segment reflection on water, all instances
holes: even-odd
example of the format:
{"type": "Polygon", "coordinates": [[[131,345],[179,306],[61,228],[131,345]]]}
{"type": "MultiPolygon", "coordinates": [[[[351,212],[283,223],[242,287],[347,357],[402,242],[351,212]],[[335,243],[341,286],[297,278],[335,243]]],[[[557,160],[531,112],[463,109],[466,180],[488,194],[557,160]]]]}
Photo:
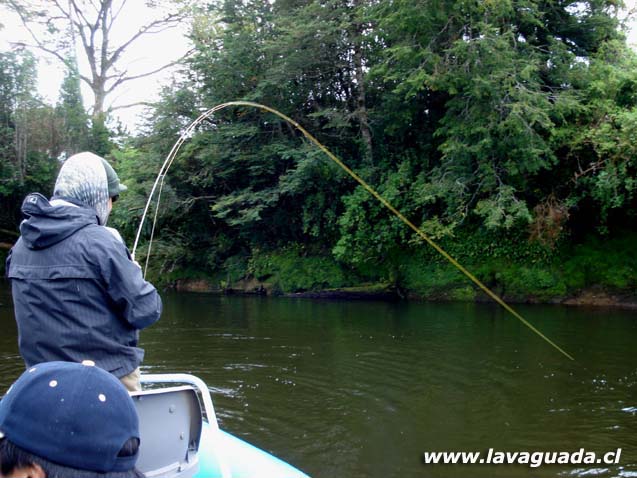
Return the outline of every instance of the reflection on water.
{"type": "MultiPolygon", "coordinates": [[[[296,465],[315,477],[488,477],[610,476],[637,477],[637,322],[634,312],[540,306],[518,307],[525,317],[576,358],[576,363],[566,359],[494,305],[314,301],[308,300],[226,297],[192,294],[164,294],[165,312],[161,322],[142,333],[142,344],[146,351],[144,372],[191,372],[209,383],[222,427],[296,465]],[[606,467],[549,465],[535,470],[524,466],[424,466],[419,459],[425,450],[485,451],[490,448],[503,451],[576,451],[581,448],[600,453],[623,448],[620,464],[606,467]]],[[[23,368],[17,353],[16,331],[5,288],[0,293],[0,386],[5,389],[23,368]]]]}

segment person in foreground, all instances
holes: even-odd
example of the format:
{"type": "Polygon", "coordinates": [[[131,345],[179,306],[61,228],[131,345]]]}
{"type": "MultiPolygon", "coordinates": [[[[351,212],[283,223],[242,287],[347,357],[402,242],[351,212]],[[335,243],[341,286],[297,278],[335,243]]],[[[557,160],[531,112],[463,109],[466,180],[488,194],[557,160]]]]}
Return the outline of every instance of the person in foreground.
{"type": "Polygon", "coordinates": [[[28,368],[41,362],[58,361],[80,362],[89,359],[116,376],[132,391],[141,390],[139,366],[143,359],[143,350],[137,347],[140,330],[156,322],[161,316],[162,302],[157,290],[144,279],[140,268],[132,259],[120,236],[105,226],[112,207],[112,201],[125,189],[108,163],[102,158],[91,153],[80,153],[69,158],[62,166],[50,201],[38,193],[29,194],[23,202],[22,211],[25,218],[20,225],[21,236],[10,252],[6,265],[7,276],[11,282],[20,352],[28,368]]]}
{"type": "Polygon", "coordinates": [[[135,468],[140,444],[138,418],[134,404],[126,389],[114,376],[87,361],[82,364],[65,362],[42,363],[28,369],[10,388],[0,402],[0,478],[144,478],[143,474],[135,468]]]}

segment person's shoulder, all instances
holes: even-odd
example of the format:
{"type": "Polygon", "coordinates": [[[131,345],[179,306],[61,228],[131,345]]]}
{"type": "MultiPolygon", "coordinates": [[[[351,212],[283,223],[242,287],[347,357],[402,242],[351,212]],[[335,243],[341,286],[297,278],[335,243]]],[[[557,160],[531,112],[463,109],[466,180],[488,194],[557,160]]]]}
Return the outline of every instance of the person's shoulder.
{"type": "Polygon", "coordinates": [[[99,249],[110,249],[125,253],[126,247],[119,233],[114,234],[111,229],[106,227],[95,224],[92,224],[82,229],[79,239],[84,241],[88,244],[90,243],[91,247],[96,247],[99,249]]]}
{"type": "Polygon", "coordinates": [[[78,231],[77,236],[86,239],[101,239],[103,240],[109,237],[110,235],[104,227],[97,224],[89,224],[84,227],[78,231]]]}

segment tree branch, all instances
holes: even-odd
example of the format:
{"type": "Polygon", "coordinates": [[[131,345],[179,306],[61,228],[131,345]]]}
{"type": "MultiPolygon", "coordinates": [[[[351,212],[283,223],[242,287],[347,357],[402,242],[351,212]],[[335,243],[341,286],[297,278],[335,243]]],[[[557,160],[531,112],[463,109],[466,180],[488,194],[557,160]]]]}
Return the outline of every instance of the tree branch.
{"type": "MultiPolygon", "coordinates": [[[[54,0],[54,4],[66,19],[70,21],[79,28],[83,25],[73,20],[72,15],[71,9],[67,10],[62,6],[58,0],[54,0]]],[[[68,6],[72,7],[75,12],[82,20],[85,24],[89,24],[81,9],[76,6],[74,1],[68,6]]]]}
{"type": "Polygon", "coordinates": [[[8,4],[18,15],[23,25],[35,43],[35,45],[30,45],[20,42],[11,42],[15,45],[35,47],[55,56],[58,60],[62,61],[65,65],[69,66],[68,60],[56,51],[46,47],[31,28],[28,23],[29,20],[26,15],[24,9],[13,0],[9,0],[8,4]]]}
{"type": "Polygon", "coordinates": [[[150,31],[152,28],[173,23],[174,25],[183,16],[180,12],[175,14],[171,14],[164,18],[165,19],[156,20],[140,28],[137,33],[136,33],[115,50],[109,59],[106,67],[109,68],[116,62],[119,57],[133,42],[146,33],[154,33],[150,31]]]}
{"type": "Polygon", "coordinates": [[[174,61],[148,72],[136,75],[126,77],[122,76],[127,72],[121,74],[119,79],[114,82],[106,91],[107,94],[111,93],[114,89],[122,84],[122,83],[146,77],[150,76],[164,70],[177,64],[178,64],[192,52],[191,50],[185,54],[185,55],[174,61]]]}
{"type": "Polygon", "coordinates": [[[107,26],[107,19],[108,13],[112,5],[112,0],[102,0],[102,7],[99,13],[97,23],[100,24],[102,35],[101,56],[100,61],[100,75],[102,78],[111,66],[107,67],[108,63],[107,58],[108,60],[109,32],[107,26]]]}
{"type": "Polygon", "coordinates": [[[112,15],[110,24],[109,25],[109,31],[112,26],[125,6],[127,2],[127,0],[122,0],[122,2],[118,10],[112,15]]]}
{"type": "Polygon", "coordinates": [[[138,102],[122,105],[111,107],[109,109],[110,112],[123,109],[139,106],[145,106],[152,107],[156,106],[156,103],[150,102],[141,101],[139,102],[138,102]]]}
{"type": "MultiPolygon", "coordinates": [[[[86,81],[91,87],[95,86],[93,84],[98,77],[98,74],[95,63],[95,51],[94,42],[95,26],[87,20],[82,11],[78,6],[75,0],[71,0],[71,5],[77,17],[81,19],[83,23],[73,20],[71,12],[68,13],[69,18],[75,26],[80,36],[84,50],[88,58],[88,61],[93,79],[92,81],[86,81]],[[89,29],[90,33],[90,42],[84,30],[85,27],[89,29]]],[[[63,11],[62,7],[58,7],[63,11]]],[[[59,3],[55,0],[56,4],[59,3]]]]}

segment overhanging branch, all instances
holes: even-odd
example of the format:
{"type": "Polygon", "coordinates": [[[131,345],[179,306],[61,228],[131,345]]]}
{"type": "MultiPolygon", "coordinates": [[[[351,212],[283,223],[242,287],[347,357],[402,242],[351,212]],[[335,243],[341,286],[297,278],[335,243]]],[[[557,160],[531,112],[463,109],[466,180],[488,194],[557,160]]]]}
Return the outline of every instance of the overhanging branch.
{"type": "Polygon", "coordinates": [[[142,101],[138,102],[122,105],[111,107],[109,109],[110,112],[123,109],[132,108],[130,107],[145,106],[152,107],[156,106],[156,103],[150,102],[149,102],[142,101]]]}

